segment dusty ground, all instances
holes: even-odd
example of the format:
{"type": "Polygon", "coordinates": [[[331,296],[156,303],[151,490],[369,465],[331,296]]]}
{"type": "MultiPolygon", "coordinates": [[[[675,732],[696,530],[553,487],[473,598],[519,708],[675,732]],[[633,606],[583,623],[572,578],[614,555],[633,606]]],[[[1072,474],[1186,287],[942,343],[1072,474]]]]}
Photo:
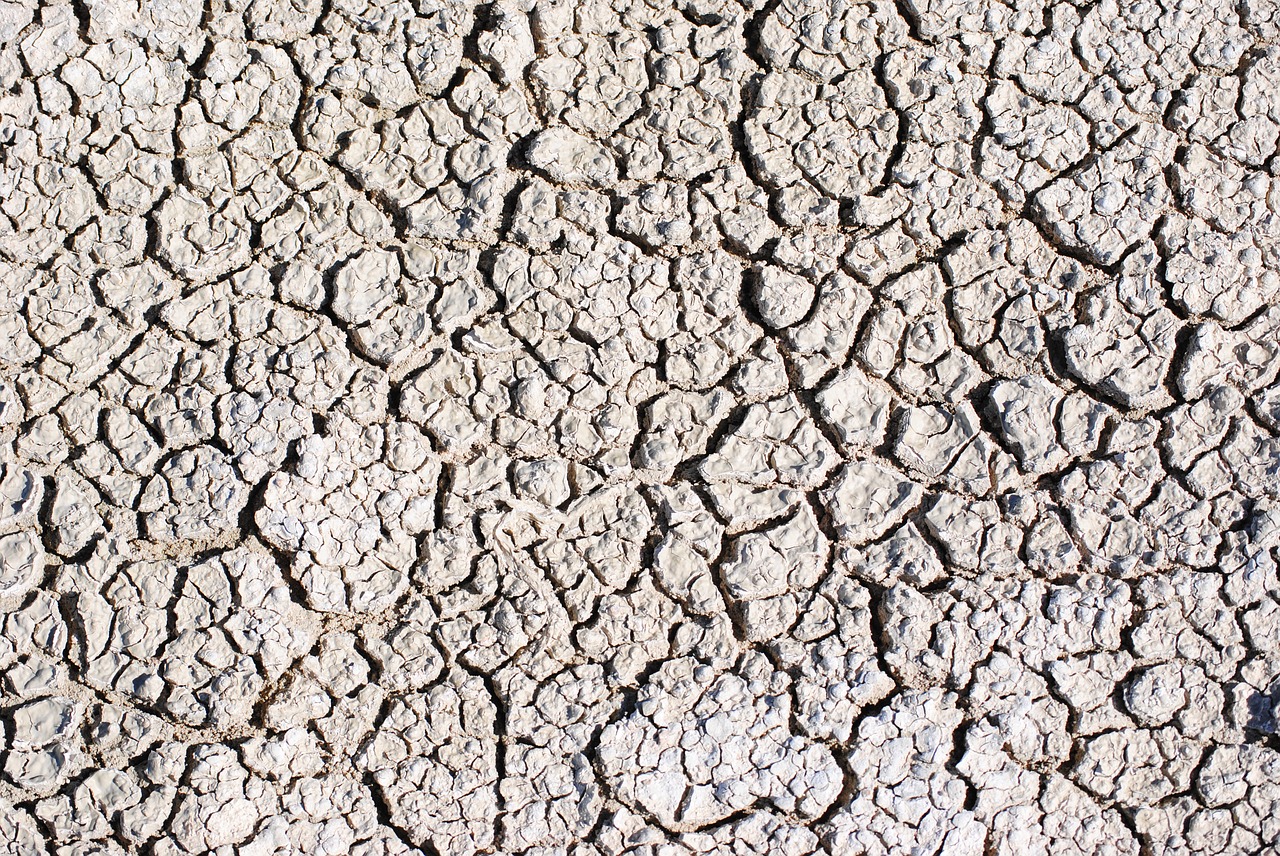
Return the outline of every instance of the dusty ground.
{"type": "Polygon", "coordinates": [[[1280,831],[1280,178],[1280,17],[1275,0],[861,0],[497,0],[211,0],[0,0],[0,854],[187,854],[697,854],[1276,854],[1280,831]]]}

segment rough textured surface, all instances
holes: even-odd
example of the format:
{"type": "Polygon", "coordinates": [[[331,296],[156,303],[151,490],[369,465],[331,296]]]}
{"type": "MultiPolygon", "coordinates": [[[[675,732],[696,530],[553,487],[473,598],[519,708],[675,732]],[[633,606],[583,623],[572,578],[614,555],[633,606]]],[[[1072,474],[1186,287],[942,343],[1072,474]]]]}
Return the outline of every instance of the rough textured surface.
{"type": "Polygon", "coordinates": [[[0,853],[27,856],[238,854],[504,856],[893,856],[1280,856],[1280,8],[1275,0],[117,0],[0,0],[0,853]]]}

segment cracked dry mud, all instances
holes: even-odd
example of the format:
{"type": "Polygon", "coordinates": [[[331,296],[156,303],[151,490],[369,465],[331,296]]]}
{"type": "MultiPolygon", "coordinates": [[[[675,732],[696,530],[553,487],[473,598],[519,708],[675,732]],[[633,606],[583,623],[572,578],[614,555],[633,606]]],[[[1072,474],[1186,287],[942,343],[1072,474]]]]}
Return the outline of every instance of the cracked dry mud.
{"type": "Polygon", "coordinates": [[[470,856],[906,855],[1199,856],[1280,853],[1280,9],[1273,0],[231,0],[0,0],[0,854],[470,856]]]}

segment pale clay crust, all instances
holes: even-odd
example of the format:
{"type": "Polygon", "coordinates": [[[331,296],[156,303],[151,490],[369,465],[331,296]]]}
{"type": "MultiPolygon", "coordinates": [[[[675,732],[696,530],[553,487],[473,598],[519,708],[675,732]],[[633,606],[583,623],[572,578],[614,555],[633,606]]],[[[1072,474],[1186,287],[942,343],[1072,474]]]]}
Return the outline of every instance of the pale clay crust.
{"type": "Polygon", "coordinates": [[[1280,8],[1275,0],[148,0],[0,0],[0,856],[311,855],[778,856],[1280,856],[1280,8]]]}

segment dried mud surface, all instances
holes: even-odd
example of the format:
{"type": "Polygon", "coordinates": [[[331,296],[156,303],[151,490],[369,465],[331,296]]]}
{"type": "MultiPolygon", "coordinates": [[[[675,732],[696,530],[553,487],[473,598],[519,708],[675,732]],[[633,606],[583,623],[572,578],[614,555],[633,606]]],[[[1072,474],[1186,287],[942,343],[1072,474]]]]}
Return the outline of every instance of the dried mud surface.
{"type": "Polygon", "coordinates": [[[1275,0],[495,0],[0,0],[0,854],[582,856],[945,854],[949,856],[1280,854],[1280,14],[1275,0]]]}

